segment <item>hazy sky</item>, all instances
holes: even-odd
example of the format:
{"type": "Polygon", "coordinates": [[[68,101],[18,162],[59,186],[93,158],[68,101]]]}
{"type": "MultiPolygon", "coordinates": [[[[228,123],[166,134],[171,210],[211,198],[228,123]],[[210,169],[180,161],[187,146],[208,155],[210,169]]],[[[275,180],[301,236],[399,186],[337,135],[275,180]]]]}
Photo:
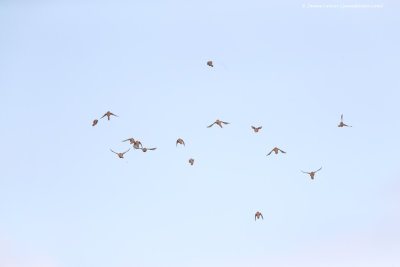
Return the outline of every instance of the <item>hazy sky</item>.
{"type": "Polygon", "coordinates": [[[2,0],[0,4],[0,147],[0,266],[10,267],[209,266],[329,266],[400,266],[400,169],[398,153],[400,149],[399,65],[400,59],[400,10],[397,1],[337,1],[333,0],[297,1],[176,1],[18,1],[2,0]],[[122,160],[108,150],[123,151],[131,146],[120,141],[133,136],[149,147],[158,147],[154,152],[129,151],[122,160]],[[383,8],[311,8],[309,4],[384,4],[383,8]],[[92,121],[101,117],[108,109],[120,116],[109,121],[103,119],[93,128],[92,121]],[[217,119],[231,122],[222,129],[205,127],[217,119]],[[299,170],[312,171],[322,167],[313,181],[299,170]],[[341,113],[352,128],[337,128],[341,113]],[[288,153],[265,156],[275,145],[288,153]],[[253,221],[256,210],[262,212],[264,220],[253,221]],[[174,146],[178,137],[185,141],[186,146],[174,146]],[[257,134],[252,131],[251,125],[264,127],[257,134]],[[215,68],[206,66],[207,60],[213,60],[215,68]],[[192,156],[196,160],[193,167],[187,162],[192,156]]]}

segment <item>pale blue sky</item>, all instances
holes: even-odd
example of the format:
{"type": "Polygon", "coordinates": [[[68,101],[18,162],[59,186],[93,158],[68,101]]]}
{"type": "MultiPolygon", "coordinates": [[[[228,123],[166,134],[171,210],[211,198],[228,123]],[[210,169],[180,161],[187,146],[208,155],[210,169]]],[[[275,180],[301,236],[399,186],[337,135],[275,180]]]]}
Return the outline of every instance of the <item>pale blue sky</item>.
{"type": "Polygon", "coordinates": [[[0,103],[1,107],[0,202],[0,266],[83,267],[136,266],[400,266],[400,232],[400,172],[398,152],[400,148],[399,65],[399,4],[394,1],[176,1],[104,1],[100,3],[73,1],[4,1],[0,2],[0,103]],[[302,4],[349,3],[385,4],[381,9],[324,9],[302,8],[302,4]],[[130,150],[122,160],[108,150],[124,151],[129,145],[120,141],[130,137],[138,139],[146,146],[159,148],[148,153],[130,150]],[[120,116],[109,121],[102,119],[96,127],[90,126],[93,120],[103,115],[108,109],[120,116]],[[205,127],[217,119],[232,122],[223,129],[205,127]],[[299,170],[311,171],[323,166],[313,182],[299,170]],[[282,148],[288,154],[264,156],[275,146],[282,148]],[[352,128],[337,128],[341,113],[352,128]],[[175,140],[181,136],[187,147],[175,147],[175,140]],[[264,221],[253,221],[256,210],[263,213],[264,221]],[[250,125],[262,125],[263,129],[255,135],[250,125]],[[207,60],[213,60],[215,68],[206,67],[207,60]],[[188,160],[195,158],[195,165],[190,167],[188,160]]]}

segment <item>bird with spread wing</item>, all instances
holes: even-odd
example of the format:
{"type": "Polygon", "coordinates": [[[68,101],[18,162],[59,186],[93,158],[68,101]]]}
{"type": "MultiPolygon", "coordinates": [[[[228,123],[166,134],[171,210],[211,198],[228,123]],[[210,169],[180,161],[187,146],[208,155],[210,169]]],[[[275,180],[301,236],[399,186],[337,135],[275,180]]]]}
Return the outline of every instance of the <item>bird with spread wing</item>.
{"type": "Polygon", "coordinates": [[[262,130],[262,126],[258,127],[252,126],[251,127],[254,131],[255,132],[257,133],[261,128],[262,130]]]}
{"type": "Polygon", "coordinates": [[[107,116],[108,120],[110,120],[110,116],[114,116],[118,117],[118,115],[114,114],[109,111],[108,111],[99,119],[101,119],[106,116],[107,116]]]}
{"type": "Polygon", "coordinates": [[[149,150],[156,150],[156,148],[142,148],[144,147],[140,148],[136,148],[135,146],[135,149],[139,149],[143,151],[144,152],[148,151],[149,150]]]}
{"type": "Polygon", "coordinates": [[[353,127],[343,123],[343,113],[341,116],[341,121],[339,125],[337,126],[340,127],[345,127],[343,126],[348,127],[353,127]]]}
{"type": "Polygon", "coordinates": [[[275,152],[275,154],[278,154],[279,150],[281,153],[286,153],[286,152],[276,147],[275,147],[265,156],[269,156],[272,152],[275,152]]]}
{"type": "Polygon", "coordinates": [[[131,143],[129,144],[134,144],[135,143],[135,139],[133,138],[129,138],[122,141],[123,142],[129,141],[131,143]]]}
{"type": "Polygon", "coordinates": [[[222,128],[222,123],[225,124],[229,124],[229,122],[219,121],[221,120],[216,120],[215,122],[208,126],[206,127],[208,128],[212,127],[215,123],[216,124],[220,126],[222,129],[223,127],[222,128]]]}
{"type": "Polygon", "coordinates": [[[301,171],[304,172],[302,173],[309,174],[312,180],[314,179],[315,173],[321,170],[322,168],[322,167],[316,171],[308,172],[301,171]]]}
{"type": "Polygon", "coordinates": [[[114,151],[111,149],[110,150],[110,151],[118,155],[119,158],[124,158],[124,154],[128,152],[130,149],[127,150],[127,151],[120,153],[118,153],[114,151]]]}

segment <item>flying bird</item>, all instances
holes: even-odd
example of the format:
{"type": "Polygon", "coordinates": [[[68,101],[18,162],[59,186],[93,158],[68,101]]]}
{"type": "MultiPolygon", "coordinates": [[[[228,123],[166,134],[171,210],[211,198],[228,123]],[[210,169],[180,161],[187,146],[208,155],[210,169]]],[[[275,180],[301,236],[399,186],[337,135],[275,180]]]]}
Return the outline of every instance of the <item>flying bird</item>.
{"type": "Polygon", "coordinates": [[[180,138],[178,138],[176,142],[176,147],[178,143],[181,144],[183,144],[185,147],[185,145],[184,141],[180,138]]]}
{"type": "Polygon", "coordinates": [[[92,126],[95,126],[98,122],[98,120],[96,118],[93,122],[92,126]]]}
{"type": "Polygon", "coordinates": [[[263,216],[258,210],[255,214],[255,220],[256,220],[260,218],[260,215],[263,220],[263,216]]]}
{"type": "Polygon", "coordinates": [[[143,148],[142,144],[139,140],[135,140],[137,141],[134,141],[134,145],[132,146],[136,149],[139,149],[141,145],[142,149],[143,148]]]}
{"type": "Polygon", "coordinates": [[[207,64],[208,66],[213,67],[214,67],[213,64],[213,62],[212,61],[208,61],[207,64]]]}
{"type": "Polygon", "coordinates": [[[135,139],[133,138],[128,138],[128,139],[121,141],[123,142],[130,141],[130,144],[134,144],[135,143],[135,139]]]}
{"type": "Polygon", "coordinates": [[[192,158],[191,159],[190,157],[189,162],[192,166],[194,163],[194,159],[192,158]]]}
{"type": "Polygon", "coordinates": [[[251,126],[251,128],[255,131],[253,132],[258,132],[261,128],[262,130],[262,126],[258,127],[251,126]]]}
{"type": "Polygon", "coordinates": [[[137,148],[135,149],[140,149],[144,152],[146,152],[148,150],[154,150],[157,148],[137,148]]]}
{"type": "Polygon", "coordinates": [[[322,168],[322,167],[316,171],[311,172],[307,172],[301,171],[304,173],[309,174],[312,180],[314,179],[315,173],[321,170],[322,168]]]}
{"type": "Polygon", "coordinates": [[[269,156],[272,152],[275,152],[275,154],[278,154],[279,150],[281,153],[286,153],[286,152],[276,147],[275,147],[265,156],[269,156]]]}
{"type": "Polygon", "coordinates": [[[126,151],[122,153],[118,153],[114,151],[111,149],[110,150],[110,151],[118,155],[120,159],[121,158],[125,158],[123,157],[125,153],[126,153],[131,149],[129,149],[126,151]]]}
{"type": "Polygon", "coordinates": [[[339,125],[337,126],[340,127],[345,127],[343,126],[349,127],[353,127],[348,125],[347,125],[343,123],[343,113],[341,116],[341,121],[339,125]]]}
{"type": "Polygon", "coordinates": [[[119,117],[118,116],[114,114],[109,111],[108,111],[99,119],[101,119],[106,116],[107,116],[108,120],[110,120],[110,116],[112,115],[113,116],[119,117]]]}
{"type": "Polygon", "coordinates": [[[212,127],[215,123],[216,124],[220,126],[222,129],[223,127],[222,128],[222,123],[225,124],[229,124],[229,122],[225,122],[218,120],[215,121],[215,122],[208,126],[206,127],[208,128],[212,127]]]}

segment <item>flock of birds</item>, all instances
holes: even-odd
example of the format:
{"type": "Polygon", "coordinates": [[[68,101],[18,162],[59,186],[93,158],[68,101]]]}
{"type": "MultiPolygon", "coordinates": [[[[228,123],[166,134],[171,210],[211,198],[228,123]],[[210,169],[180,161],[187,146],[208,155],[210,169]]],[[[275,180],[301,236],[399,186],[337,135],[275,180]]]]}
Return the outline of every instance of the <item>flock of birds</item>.
{"type": "MultiPolygon", "coordinates": [[[[143,147],[142,143],[140,141],[133,138],[129,138],[122,141],[125,142],[129,141],[130,145],[133,145],[134,150],[142,150],[142,152],[146,152],[149,150],[156,150],[156,147],[152,148],[143,147]]],[[[218,119],[206,128],[211,128],[212,126],[217,125],[221,128],[223,128],[223,124],[226,125],[231,123],[225,122],[218,119]]],[[[281,153],[285,154],[286,152],[275,146],[266,156],[271,155],[273,151],[276,154],[281,153]]],[[[314,180],[315,174],[320,171],[322,167],[315,171],[307,172],[301,170],[301,172],[309,175],[312,180],[314,180]]],[[[109,121],[112,116],[118,117],[119,116],[109,111],[107,111],[100,119],[107,117],[109,121]]],[[[119,153],[114,151],[111,148],[110,151],[116,154],[120,158],[124,158],[124,156],[130,149],[130,148],[124,152],[119,153]]],[[[342,113],[340,122],[338,127],[353,127],[348,125],[343,122],[343,115],[342,113]]],[[[176,142],[176,146],[179,144],[185,146],[185,142],[179,137],[176,142]]],[[[257,211],[255,214],[255,220],[262,218],[263,219],[261,212],[257,211]]],[[[259,127],[251,126],[255,133],[259,132],[260,129],[262,129],[262,126],[259,127]]],[[[100,120],[96,119],[92,122],[92,126],[96,126],[100,120]]],[[[214,68],[213,62],[208,60],[207,65],[214,68]]],[[[189,161],[190,165],[194,165],[194,159],[190,157],[189,161]]]]}

